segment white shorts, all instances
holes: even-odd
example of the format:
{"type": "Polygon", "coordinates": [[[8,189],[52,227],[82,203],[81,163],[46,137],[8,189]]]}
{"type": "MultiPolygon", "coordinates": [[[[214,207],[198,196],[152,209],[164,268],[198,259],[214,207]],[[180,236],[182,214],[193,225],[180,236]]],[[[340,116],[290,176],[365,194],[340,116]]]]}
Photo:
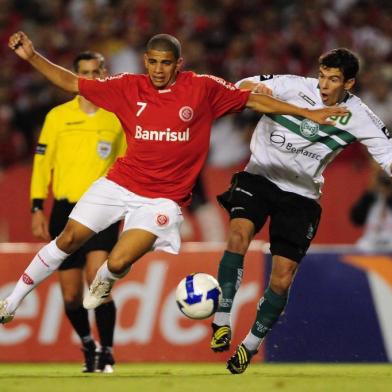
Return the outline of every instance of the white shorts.
{"type": "Polygon", "coordinates": [[[179,253],[181,243],[180,234],[180,226],[183,221],[183,218],[180,206],[172,200],[164,198],[149,198],[140,196],[113,182],[103,177],[93,183],[77,203],[71,213],[69,217],[96,232],[100,232],[115,222],[124,219],[124,224],[123,231],[131,229],[142,229],[152,233],[158,237],[153,247],[154,250],[161,250],[175,254],[179,253]]]}

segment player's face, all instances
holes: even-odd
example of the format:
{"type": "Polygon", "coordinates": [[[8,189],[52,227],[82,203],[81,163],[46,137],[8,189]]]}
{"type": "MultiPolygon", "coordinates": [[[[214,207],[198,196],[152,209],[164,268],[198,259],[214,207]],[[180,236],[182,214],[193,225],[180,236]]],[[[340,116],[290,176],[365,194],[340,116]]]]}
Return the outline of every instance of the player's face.
{"type": "Polygon", "coordinates": [[[90,59],[92,60],[80,60],[78,64],[78,68],[77,72],[78,76],[80,76],[84,78],[91,79],[103,78],[103,77],[107,76],[107,74],[106,69],[101,67],[100,65],[101,65],[100,61],[95,59],[90,59]]]}
{"type": "Polygon", "coordinates": [[[354,84],[355,80],[354,79],[344,80],[344,76],[342,72],[339,68],[329,68],[324,66],[320,66],[319,71],[319,81],[320,93],[323,103],[328,106],[334,105],[339,102],[341,102],[345,95],[347,90],[350,90],[354,84]]]}
{"type": "Polygon", "coordinates": [[[177,73],[182,64],[183,59],[181,58],[176,60],[174,54],[169,51],[149,50],[144,56],[144,61],[146,69],[151,81],[155,88],[160,89],[165,88],[169,86],[175,81],[177,73]]]}

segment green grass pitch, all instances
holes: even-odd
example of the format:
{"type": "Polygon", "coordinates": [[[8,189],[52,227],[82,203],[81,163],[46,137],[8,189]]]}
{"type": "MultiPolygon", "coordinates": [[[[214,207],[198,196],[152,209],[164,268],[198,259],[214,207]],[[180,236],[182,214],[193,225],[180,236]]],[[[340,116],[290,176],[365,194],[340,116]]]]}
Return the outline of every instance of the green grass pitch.
{"type": "Polygon", "coordinates": [[[115,374],[81,374],[79,364],[50,364],[0,364],[0,392],[54,392],[58,391],[87,392],[119,392],[123,391],[158,392],[185,392],[189,391],[202,392],[233,392],[271,391],[316,392],[320,391],[331,392],[381,392],[392,391],[392,366],[387,364],[280,364],[252,364],[243,375],[231,375],[225,368],[224,364],[206,364],[198,363],[188,364],[154,363],[130,364],[117,364],[115,374]]]}

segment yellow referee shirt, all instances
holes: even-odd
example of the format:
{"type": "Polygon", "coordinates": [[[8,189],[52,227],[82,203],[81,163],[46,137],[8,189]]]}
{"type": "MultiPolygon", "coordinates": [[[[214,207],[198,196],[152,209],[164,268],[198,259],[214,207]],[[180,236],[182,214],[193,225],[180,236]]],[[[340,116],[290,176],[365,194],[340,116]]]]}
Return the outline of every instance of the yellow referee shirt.
{"type": "Polygon", "coordinates": [[[72,100],[54,108],[47,114],[39,139],[34,159],[30,193],[31,199],[47,199],[49,185],[53,176],[52,188],[55,199],[66,199],[72,203],[77,202],[82,195],[95,180],[104,175],[117,157],[124,154],[126,145],[125,137],[120,123],[115,115],[100,108],[94,114],[87,114],[79,108],[78,96],[72,100]]]}

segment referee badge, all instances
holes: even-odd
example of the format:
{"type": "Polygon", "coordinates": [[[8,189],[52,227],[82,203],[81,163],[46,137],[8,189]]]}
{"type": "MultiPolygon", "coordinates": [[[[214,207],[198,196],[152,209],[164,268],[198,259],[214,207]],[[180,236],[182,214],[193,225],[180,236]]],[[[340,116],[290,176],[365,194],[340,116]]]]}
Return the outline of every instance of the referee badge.
{"type": "Polygon", "coordinates": [[[108,158],[112,151],[112,143],[107,141],[98,141],[97,148],[97,152],[99,156],[103,159],[104,159],[108,158]]]}

